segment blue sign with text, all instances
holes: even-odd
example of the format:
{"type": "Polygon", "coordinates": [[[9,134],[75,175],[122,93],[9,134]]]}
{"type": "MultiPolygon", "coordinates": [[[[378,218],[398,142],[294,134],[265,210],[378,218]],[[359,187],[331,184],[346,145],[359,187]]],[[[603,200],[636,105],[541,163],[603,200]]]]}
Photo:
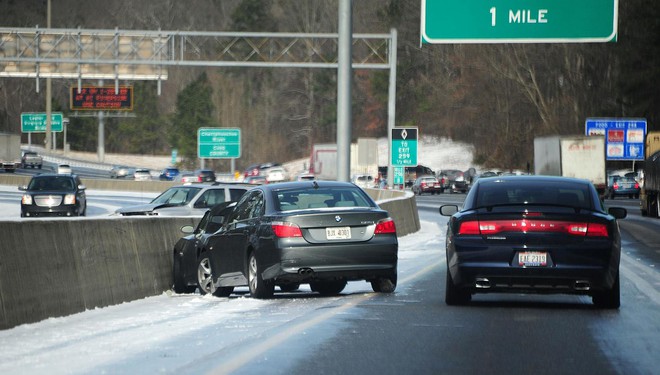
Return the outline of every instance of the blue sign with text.
{"type": "Polygon", "coordinates": [[[587,136],[596,135],[605,136],[606,156],[606,160],[644,160],[644,156],[645,138],[647,130],[647,119],[623,119],[601,118],[587,118],[585,126],[585,131],[587,136]]]}

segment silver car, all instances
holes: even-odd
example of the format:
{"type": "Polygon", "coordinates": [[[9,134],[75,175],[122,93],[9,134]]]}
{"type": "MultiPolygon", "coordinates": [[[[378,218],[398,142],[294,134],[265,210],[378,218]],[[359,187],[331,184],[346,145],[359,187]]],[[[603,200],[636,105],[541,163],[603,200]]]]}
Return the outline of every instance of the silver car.
{"type": "Polygon", "coordinates": [[[110,178],[125,178],[133,175],[134,171],[135,170],[131,168],[126,166],[114,166],[110,171],[110,178]]]}
{"type": "Polygon", "coordinates": [[[195,216],[202,217],[207,210],[217,204],[224,202],[236,201],[241,198],[243,194],[251,188],[251,186],[236,184],[187,184],[172,187],[168,189],[155,198],[148,204],[123,207],[116,210],[116,214],[124,216],[154,215],[163,216],[195,216]]]}

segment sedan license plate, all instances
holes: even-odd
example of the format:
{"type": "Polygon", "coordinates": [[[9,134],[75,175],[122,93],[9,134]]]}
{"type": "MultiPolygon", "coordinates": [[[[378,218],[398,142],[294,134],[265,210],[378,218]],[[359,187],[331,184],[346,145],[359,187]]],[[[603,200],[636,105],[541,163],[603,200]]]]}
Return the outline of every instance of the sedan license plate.
{"type": "Polygon", "coordinates": [[[350,227],[330,227],[326,228],[326,236],[328,240],[342,240],[351,239],[351,232],[350,227]]]}
{"type": "Polygon", "coordinates": [[[547,264],[547,252],[519,252],[519,265],[526,267],[545,267],[547,264]]]}

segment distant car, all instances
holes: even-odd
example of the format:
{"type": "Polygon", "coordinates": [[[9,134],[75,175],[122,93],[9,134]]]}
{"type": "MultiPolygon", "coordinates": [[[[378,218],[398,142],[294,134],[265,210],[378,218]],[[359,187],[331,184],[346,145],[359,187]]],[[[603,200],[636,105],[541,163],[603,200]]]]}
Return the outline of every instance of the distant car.
{"type": "Polygon", "coordinates": [[[246,178],[252,176],[265,176],[268,169],[275,167],[279,167],[282,165],[278,163],[269,162],[263,163],[253,164],[249,166],[244,170],[243,177],[246,178]]]}
{"type": "Polygon", "coordinates": [[[143,169],[137,168],[133,174],[135,180],[138,181],[148,181],[152,179],[151,172],[149,169],[143,169]]]}
{"type": "Polygon", "coordinates": [[[613,207],[605,211],[595,186],[586,180],[561,177],[539,176],[501,176],[496,178],[479,178],[467,195],[459,212],[458,205],[444,205],[439,208],[442,215],[451,216],[447,228],[446,254],[447,264],[445,302],[449,305],[467,304],[475,293],[503,292],[518,293],[565,293],[591,296],[595,305],[604,308],[618,308],[620,304],[619,264],[621,249],[621,239],[617,219],[626,218],[626,209],[613,207]]]}
{"type": "Polygon", "coordinates": [[[630,198],[639,198],[640,190],[640,186],[638,182],[632,177],[610,176],[608,178],[608,195],[610,199],[614,199],[620,196],[626,196],[630,198]]]}
{"type": "Polygon", "coordinates": [[[59,164],[57,168],[57,173],[60,174],[72,174],[72,168],[67,164],[59,164]]]}
{"type": "Polygon", "coordinates": [[[229,296],[237,286],[248,286],[253,298],[269,298],[273,295],[275,286],[284,291],[295,290],[301,284],[309,284],[312,291],[325,295],[340,294],[350,280],[367,280],[375,292],[392,293],[397,285],[397,260],[398,246],[395,224],[386,211],[381,209],[362,189],[348,182],[305,181],[262,185],[254,188],[246,193],[227,216],[221,228],[208,238],[197,259],[208,258],[211,278],[207,283],[210,293],[217,296],[229,296]]]}
{"type": "Polygon", "coordinates": [[[270,183],[288,181],[289,177],[287,171],[282,167],[272,167],[268,169],[267,169],[265,173],[266,180],[270,183]]]}
{"type": "Polygon", "coordinates": [[[216,180],[216,176],[214,171],[209,169],[199,169],[194,172],[194,174],[198,177],[198,181],[201,182],[215,182],[216,180]]]}
{"type": "Polygon", "coordinates": [[[296,174],[295,181],[312,181],[316,179],[314,174],[310,173],[301,173],[297,175],[296,174]]]}
{"type": "Polygon", "coordinates": [[[32,178],[27,186],[22,186],[18,188],[23,192],[21,203],[21,217],[56,216],[86,216],[86,198],[85,187],[78,176],[69,174],[54,174],[50,173],[37,175],[32,178]]]}
{"type": "Polygon", "coordinates": [[[360,187],[365,188],[374,188],[375,186],[375,181],[373,176],[366,174],[357,174],[352,176],[351,181],[351,182],[360,187]]]}
{"type": "Polygon", "coordinates": [[[251,187],[237,184],[191,184],[189,185],[180,185],[169,188],[147,204],[124,207],[117,209],[114,213],[124,216],[148,215],[169,216],[195,216],[202,217],[207,210],[213,206],[220,203],[232,201],[237,201],[251,187]]]}
{"type": "Polygon", "coordinates": [[[469,188],[468,183],[466,179],[463,171],[457,170],[442,170],[441,173],[445,175],[448,180],[449,190],[450,193],[466,193],[469,188]]]}
{"type": "Polygon", "coordinates": [[[127,166],[113,166],[109,174],[110,174],[110,178],[125,178],[133,176],[134,170],[134,169],[127,166]]]}
{"type": "Polygon", "coordinates": [[[179,182],[182,184],[201,183],[201,180],[199,176],[191,172],[183,172],[181,173],[175,177],[173,181],[179,182]]]}
{"type": "Polygon", "coordinates": [[[249,176],[245,178],[244,178],[243,182],[247,184],[256,185],[267,184],[268,182],[265,176],[249,176]]]}
{"type": "Polygon", "coordinates": [[[36,168],[42,169],[43,163],[43,159],[37,152],[29,151],[25,151],[22,156],[21,160],[22,168],[26,168],[28,167],[33,168],[38,167],[36,168]]]}
{"type": "Polygon", "coordinates": [[[173,262],[173,278],[174,282],[173,289],[176,293],[193,293],[197,288],[201,294],[212,293],[211,274],[208,256],[201,256],[206,246],[208,238],[214,233],[220,229],[226,216],[232,209],[236,202],[225,202],[214,206],[209,210],[205,214],[195,228],[189,225],[181,227],[181,231],[187,235],[178,240],[174,247],[173,262]]]}
{"type": "Polygon", "coordinates": [[[413,194],[417,195],[421,195],[425,193],[432,194],[430,195],[443,193],[444,188],[438,179],[434,176],[421,176],[416,179],[411,188],[413,194]]]}
{"type": "Polygon", "coordinates": [[[180,173],[178,168],[173,167],[169,167],[164,169],[163,170],[159,176],[159,180],[169,181],[173,181],[180,173]]]}

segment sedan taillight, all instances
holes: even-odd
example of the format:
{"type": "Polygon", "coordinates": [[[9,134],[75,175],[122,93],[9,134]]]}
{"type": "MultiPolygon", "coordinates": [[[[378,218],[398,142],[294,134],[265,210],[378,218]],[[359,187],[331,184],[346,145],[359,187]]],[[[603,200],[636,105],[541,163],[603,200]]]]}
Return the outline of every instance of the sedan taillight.
{"type": "Polygon", "coordinates": [[[601,236],[606,237],[609,235],[607,225],[596,223],[580,223],[561,221],[519,219],[521,220],[502,220],[480,221],[468,221],[460,223],[458,235],[491,235],[506,232],[518,232],[522,233],[537,232],[546,232],[565,233],[578,236],[601,236]]]}
{"type": "Polygon", "coordinates": [[[375,230],[375,234],[396,234],[396,227],[394,221],[390,218],[385,218],[387,219],[380,220],[377,224],[375,230]]]}
{"type": "Polygon", "coordinates": [[[272,222],[272,228],[274,233],[277,237],[281,238],[302,237],[302,233],[300,227],[296,224],[284,222],[272,222]]]}

